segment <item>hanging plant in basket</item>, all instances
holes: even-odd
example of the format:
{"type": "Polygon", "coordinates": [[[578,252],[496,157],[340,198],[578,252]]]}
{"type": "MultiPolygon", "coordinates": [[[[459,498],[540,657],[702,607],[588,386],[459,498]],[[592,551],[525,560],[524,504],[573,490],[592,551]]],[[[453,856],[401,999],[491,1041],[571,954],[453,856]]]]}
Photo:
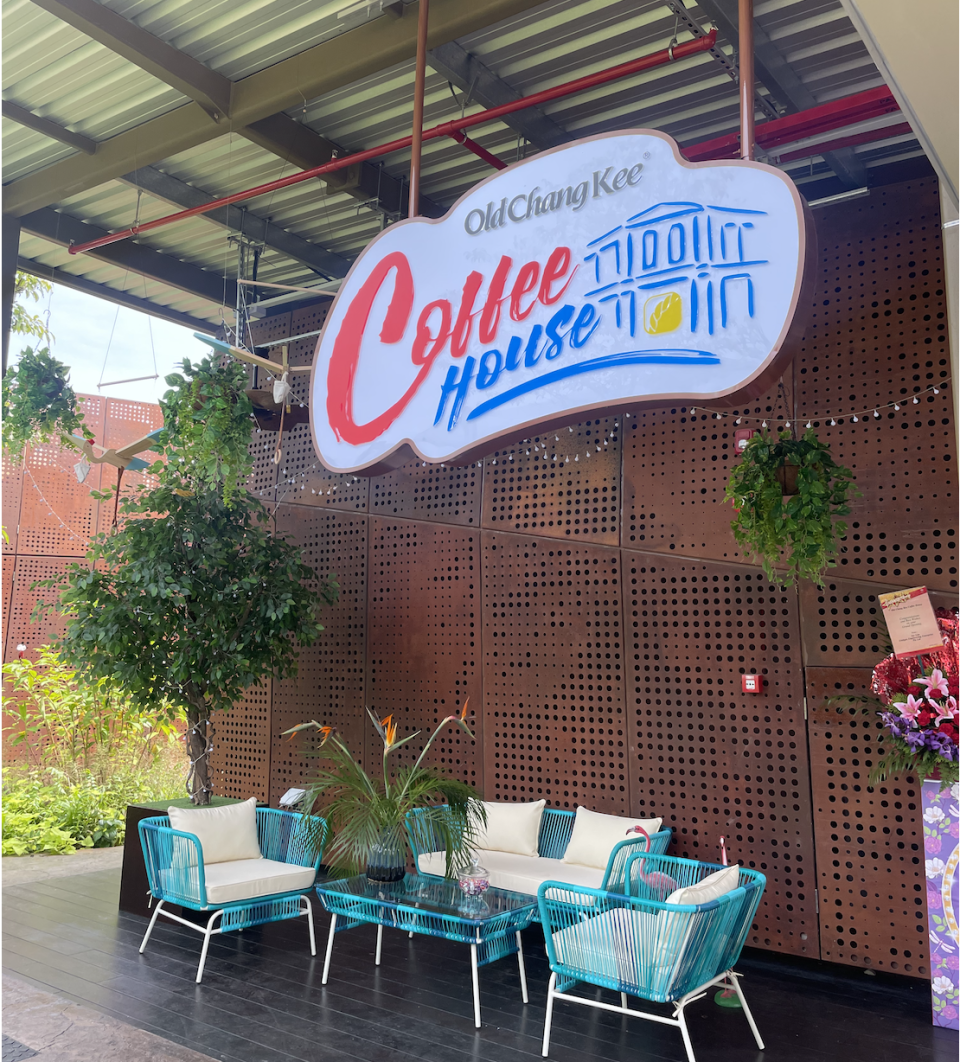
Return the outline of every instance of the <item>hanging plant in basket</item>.
{"type": "Polygon", "coordinates": [[[69,382],[69,368],[53,358],[47,346],[37,350],[27,347],[21,354],[17,364],[8,371],[2,382],[3,450],[13,462],[19,461],[26,445],[57,441],[63,446],[78,450],[77,442],[71,436],[79,434],[92,440],[93,435],[77,408],[77,397],[69,382]]]}
{"type": "Polygon", "coordinates": [[[731,526],[737,543],[747,558],[756,557],[770,580],[787,585],[800,576],[820,584],[824,571],[835,561],[839,539],[846,533],[846,524],[837,518],[849,513],[848,499],[858,494],[850,470],[834,462],[828,446],[820,441],[811,429],[800,439],[793,438],[789,431],[781,432],[778,439],[762,433],[751,438],[730,476],[724,500],[733,502],[738,514],[731,526]]]}

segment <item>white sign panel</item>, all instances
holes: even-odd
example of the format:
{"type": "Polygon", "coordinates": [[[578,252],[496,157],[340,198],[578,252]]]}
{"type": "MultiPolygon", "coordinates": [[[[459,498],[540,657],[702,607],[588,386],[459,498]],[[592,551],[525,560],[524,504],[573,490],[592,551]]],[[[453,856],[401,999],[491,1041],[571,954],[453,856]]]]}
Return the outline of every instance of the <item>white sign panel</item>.
{"type": "Polygon", "coordinates": [[[582,140],[511,166],[474,187],[440,220],[413,218],[389,227],[365,249],[341,286],[318,344],[312,375],[311,423],[320,459],[330,470],[359,471],[393,456],[393,464],[414,454],[431,461],[465,458],[493,450],[495,441],[571,420],[580,410],[611,410],[659,400],[704,400],[738,393],[771,366],[793,320],[808,251],[801,199],[789,178],[769,165],[741,162],[685,163],[671,139],[657,132],[629,131],[582,140]]]}

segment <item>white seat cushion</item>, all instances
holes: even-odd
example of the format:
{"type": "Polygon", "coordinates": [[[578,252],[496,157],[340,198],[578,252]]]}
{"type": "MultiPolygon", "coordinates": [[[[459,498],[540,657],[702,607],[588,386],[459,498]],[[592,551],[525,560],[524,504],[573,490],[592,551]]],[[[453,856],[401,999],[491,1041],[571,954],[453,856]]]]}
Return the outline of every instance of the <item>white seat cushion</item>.
{"type": "Polygon", "coordinates": [[[659,831],[662,824],[662,818],[649,819],[629,818],[593,812],[582,806],[578,806],[571,836],[563,857],[563,862],[605,869],[616,844],[631,838],[636,839],[639,835],[626,832],[636,826],[642,827],[650,836],[659,831]]]}
{"type": "Polygon", "coordinates": [[[208,904],[212,906],[253,898],[309,889],[314,884],[316,873],[313,867],[305,867],[260,858],[218,863],[204,868],[208,904]]]}
{"type": "Polygon", "coordinates": [[[486,815],[486,825],[479,828],[477,836],[477,849],[514,853],[535,858],[538,853],[538,840],[545,799],[528,803],[510,803],[482,802],[486,815]]]}
{"type": "Polygon", "coordinates": [[[734,865],[722,869],[702,879],[698,884],[674,890],[665,901],[670,904],[699,905],[715,900],[737,888],[739,883],[739,865],[734,865]]]}
{"type": "MultiPolygon", "coordinates": [[[[481,849],[476,852],[477,861],[490,872],[490,884],[498,888],[535,895],[541,883],[548,880],[555,880],[597,889],[602,885],[604,870],[590,867],[566,864],[562,860],[539,857],[532,857],[499,851],[481,849]]],[[[418,860],[419,870],[423,873],[441,876],[445,874],[445,856],[443,852],[421,854],[418,860]]]]}
{"type": "Polygon", "coordinates": [[[200,842],[205,866],[229,861],[257,859],[262,857],[258,842],[256,811],[256,797],[243,802],[212,808],[178,808],[170,805],[168,812],[171,827],[175,830],[195,835],[200,842]]]}

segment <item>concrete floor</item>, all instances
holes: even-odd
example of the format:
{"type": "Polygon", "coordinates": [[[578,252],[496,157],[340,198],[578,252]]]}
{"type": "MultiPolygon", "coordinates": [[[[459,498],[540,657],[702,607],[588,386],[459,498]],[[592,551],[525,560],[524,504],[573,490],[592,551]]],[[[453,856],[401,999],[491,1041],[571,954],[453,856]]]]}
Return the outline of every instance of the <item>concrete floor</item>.
{"type": "MultiPolygon", "coordinates": [[[[212,1058],[40,989],[27,981],[5,972],[2,979],[2,1025],[4,1035],[32,1049],[38,1062],[212,1062],[212,1058]]],[[[121,867],[123,848],[81,850],[73,855],[3,857],[1,870],[3,887],[22,885],[121,867]]]]}

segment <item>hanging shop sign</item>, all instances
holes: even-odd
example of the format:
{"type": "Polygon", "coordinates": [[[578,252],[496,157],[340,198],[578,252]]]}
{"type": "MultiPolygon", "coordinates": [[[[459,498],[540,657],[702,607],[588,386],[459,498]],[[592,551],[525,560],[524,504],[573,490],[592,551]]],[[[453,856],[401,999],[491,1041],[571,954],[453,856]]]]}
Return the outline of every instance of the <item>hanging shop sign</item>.
{"type": "Polygon", "coordinates": [[[366,247],[340,288],[319,340],[312,373],[311,425],[322,464],[335,471],[381,470],[417,456],[429,461],[467,461],[512,440],[574,420],[581,413],[609,414],[643,405],[753,397],[775,377],[814,257],[803,201],[787,175],[765,164],[737,161],[688,164],[668,136],[651,131],[629,131],[588,138],[512,165],[474,187],[440,220],[415,218],[390,226],[366,247]]]}

